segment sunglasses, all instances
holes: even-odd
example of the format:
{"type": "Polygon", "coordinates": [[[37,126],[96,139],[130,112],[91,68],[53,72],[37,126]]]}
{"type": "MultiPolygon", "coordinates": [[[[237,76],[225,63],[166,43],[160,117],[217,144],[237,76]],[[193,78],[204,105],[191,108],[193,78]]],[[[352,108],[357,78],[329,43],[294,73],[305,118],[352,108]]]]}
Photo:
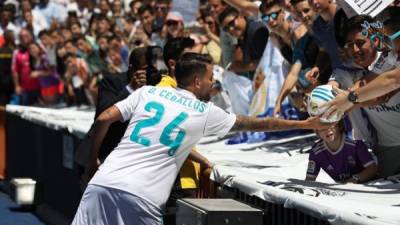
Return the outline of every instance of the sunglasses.
{"type": "Polygon", "coordinates": [[[161,11],[165,12],[169,10],[169,8],[167,7],[159,6],[155,6],[155,10],[157,11],[161,11]]]}
{"type": "Polygon", "coordinates": [[[209,25],[214,25],[214,21],[207,21],[205,22],[209,25]]]}
{"type": "Polygon", "coordinates": [[[281,12],[283,10],[280,10],[276,12],[273,12],[269,14],[262,15],[262,20],[266,23],[268,23],[271,19],[274,20],[276,19],[281,12]]]}
{"type": "Polygon", "coordinates": [[[236,20],[238,16],[236,16],[228,23],[227,24],[227,25],[223,27],[223,31],[228,32],[232,29],[235,28],[235,20],[236,20]]]}
{"type": "Polygon", "coordinates": [[[171,20],[167,20],[169,21],[166,21],[166,25],[169,26],[176,26],[180,23],[177,21],[171,20]]]}

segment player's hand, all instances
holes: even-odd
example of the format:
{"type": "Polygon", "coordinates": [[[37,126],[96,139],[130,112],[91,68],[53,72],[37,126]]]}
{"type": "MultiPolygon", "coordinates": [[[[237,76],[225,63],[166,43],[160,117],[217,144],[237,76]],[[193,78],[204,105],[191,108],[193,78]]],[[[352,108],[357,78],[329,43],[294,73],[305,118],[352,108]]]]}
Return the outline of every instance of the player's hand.
{"type": "Polygon", "coordinates": [[[332,126],[332,123],[324,123],[320,121],[320,117],[310,117],[305,121],[306,125],[305,125],[307,129],[317,129],[315,130],[327,129],[332,126]]]}
{"type": "Polygon", "coordinates": [[[144,70],[138,70],[136,71],[135,71],[131,79],[130,84],[131,88],[134,90],[135,90],[145,85],[146,85],[147,80],[146,75],[146,71],[144,70]]]}
{"type": "Polygon", "coordinates": [[[341,115],[345,112],[349,110],[353,105],[353,103],[349,101],[348,101],[347,97],[349,93],[350,92],[346,91],[333,87],[333,91],[337,93],[335,98],[332,101],[322,104],[321,107],[327,107],[327,109],[325,112],[322,117],[327,118],[328,118],[334,115],[341,115]]]}

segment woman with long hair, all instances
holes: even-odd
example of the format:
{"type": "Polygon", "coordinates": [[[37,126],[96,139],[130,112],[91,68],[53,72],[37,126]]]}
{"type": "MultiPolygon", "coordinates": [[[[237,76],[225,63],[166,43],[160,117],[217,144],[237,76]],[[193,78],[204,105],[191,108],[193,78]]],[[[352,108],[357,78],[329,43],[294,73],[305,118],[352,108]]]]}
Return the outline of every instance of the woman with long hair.
{"type": "Polygon", "coordinates": [[[39,79],[40,85],[40,90],[42,103],[46,105],[50,104],[54,104],[58,101],[61,90],[60,89],[60,78],[54,66],[50,65],[46,54],[42,47],[36,43],[30,43],[28,51],[29,49],[31,72],[31,77],[35,77],[39,79]]]}

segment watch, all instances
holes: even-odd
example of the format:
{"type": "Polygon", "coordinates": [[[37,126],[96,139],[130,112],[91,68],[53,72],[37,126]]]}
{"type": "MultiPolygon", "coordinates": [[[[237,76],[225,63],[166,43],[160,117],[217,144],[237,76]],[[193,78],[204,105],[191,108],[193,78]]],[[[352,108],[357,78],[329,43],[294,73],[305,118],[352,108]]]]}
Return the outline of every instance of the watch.
{"type": "Polygon", "coordinates": [[[356,183],[360,183],[361,179],[361,178],[358,174],[354,174],[353,176],[352,174],[352,178],[356,183]]]}
{"type": "Polygon", "coordinates": [[[348,101],[349,101],[354,104],[356,104],[358,99],[358,98],[357,94],[353,91],[350,91],[347,97],[348,101]]]}

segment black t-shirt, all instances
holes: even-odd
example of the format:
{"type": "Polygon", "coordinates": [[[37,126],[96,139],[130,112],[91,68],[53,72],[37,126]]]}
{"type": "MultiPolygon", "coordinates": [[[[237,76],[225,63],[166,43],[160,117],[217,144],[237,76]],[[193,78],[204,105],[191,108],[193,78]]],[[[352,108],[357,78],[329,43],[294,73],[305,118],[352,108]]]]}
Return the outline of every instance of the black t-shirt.
{"type": "Polygon", "coordinates": [[[259,21],[248,19],[246,28],[243,40],[239,42],[241,48],[243,52],[243,62],[248,63],[252,60],[257,60],[261,59],[267,44],[269,36],[269,32],[265,24],[259,21]]]}
{"type": "Polygon", "coordinates": [[[1,48],[0,49],[0,91],[2,92],[11,93],[14,91],[14,87],[11,70],[13,53],[13,49],[10,48],[6,46],[1,48]]]}

